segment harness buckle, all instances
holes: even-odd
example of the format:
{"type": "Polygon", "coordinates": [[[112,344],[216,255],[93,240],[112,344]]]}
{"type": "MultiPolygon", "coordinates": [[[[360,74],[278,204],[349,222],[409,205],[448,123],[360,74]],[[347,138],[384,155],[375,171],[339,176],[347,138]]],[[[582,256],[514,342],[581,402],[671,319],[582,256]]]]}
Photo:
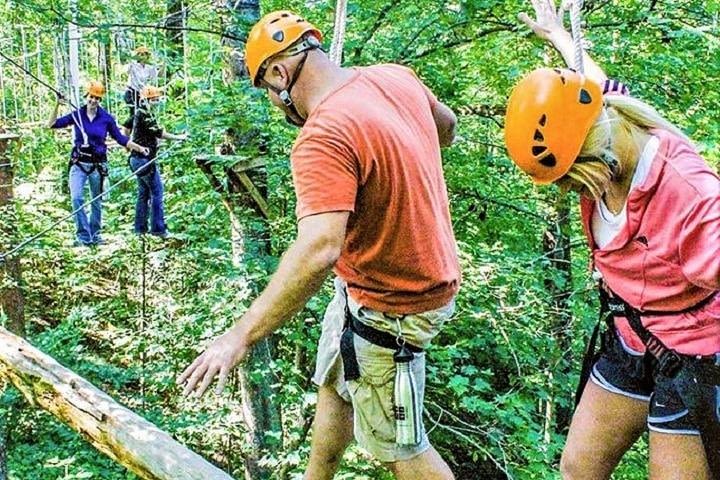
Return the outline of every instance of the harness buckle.
{"type": "Polygon", "coordinates": [[[283,90],[278,93],[278,98],[282,101],[285,106],[289,107],[294,104],[293,103],[292,99],[290,97],[288,90],[283,90]]]}
{"type": "Polygon", "coordinates": [[[674,351],[666,348],[663,352],[656,356],[658,364],[658,371],[663,375],[667,377],[675,377],[683,365],[683,359],[674,351]]]}

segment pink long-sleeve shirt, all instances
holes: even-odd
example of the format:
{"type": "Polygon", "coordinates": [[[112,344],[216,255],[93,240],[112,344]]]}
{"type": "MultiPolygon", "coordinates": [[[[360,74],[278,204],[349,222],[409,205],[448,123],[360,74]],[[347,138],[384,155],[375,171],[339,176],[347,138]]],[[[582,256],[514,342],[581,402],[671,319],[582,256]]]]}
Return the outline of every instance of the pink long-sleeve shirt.
{"type": "MultiPolygon", "coordinates": [[[[581,199],[583,227],[588,238],[594,264],[612,290],[637,309],[673,312],[684,310],[715,294],[712,300],[695,310],[688,313],[641,317],[643,324],[669,347],[685,354],[706,355],[720,352],[720,233],[720,178],[685,140],[666,131],[654,130],[653,134],[661,141],[647,177],[643,183],[630,191],[627,201],[627,222],[618,235],[603,248],[599,248],[592,237],[591,220],[596,205],[593,199],[581,199]]],[[[623,317],[615,320],[617,330],[628,347],[637,351],[644,351],[644,346],[623,317]]]]}

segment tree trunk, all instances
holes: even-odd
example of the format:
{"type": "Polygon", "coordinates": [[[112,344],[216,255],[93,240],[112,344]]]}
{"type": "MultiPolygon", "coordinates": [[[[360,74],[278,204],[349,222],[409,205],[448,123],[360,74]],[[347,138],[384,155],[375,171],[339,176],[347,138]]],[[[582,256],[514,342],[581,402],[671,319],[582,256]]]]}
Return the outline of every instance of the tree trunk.
{"type": "MultiPolygon", "coordinates": [[[[17,240],[17,215],[13,199],[13,186],[14,174],[12,161],[6,154],[8,142],[19,137],[7,134],[0,130],[0,251],[4,253],[10,250],[15,244],[17,240]]],[[[0,260],[0,310],[8,319],[7,327],[13,332],[21,336],[25,336],[24,297],[20,288],[21,282],[21,269],[18,257],[14,256],[0,260]]]]}
{"type": "Polygon", "coordinates": [[[77,24],[77,10],[78,12],[77,0],[69,0],[70,12],[72,16],[72,20],[68,24],[69,51],[68,52],[69,65],[68,70],[70,89],[72,102],[77,106],[81,105],[82,96],[80,90],[80,73],[79,45],[82,39],[82,34],[77,24]]]}
{"type": "MultiPolygon", "coordinates": [[[[277,448],[268,441],[267,432],[281,430],[280,408],[272,399],[270,383],[268,379],[253,380],[252,371],[257,368],[267,368],[272,359],[272,340],[266,339],[255,346],[249,355],[248,361],[239,367],[238,372],[240,380],[244,418],[247,429],[245,442],[253,447],[244,456],[245,480],[259,480],[270,479],[274,473],[270,468],[261,466],[259,462],[264,454],[277,448]]],[[[260,214],[258,210],[258,193],[266,199],[267,174],[263,167],[238,173],[231,169],[226,170],[226,179],[231,202],[240,207],[251,208],[260,214]],[[248,192],[248,182],[258,187],[254,195],[248,192]]],[[[243,263],[243,257],[261,258],[270,254],[266,223],[253,228],[249,225],[241,226],[238,217],[233,218],[235,207],[230,213],[233,227],[233,263],[238,264],[243,263]]],[[[230,18],[226,32],[238,38],[246,38],[251,26],[260,18],[260,9],[259,0],[227,0],[225,4],[230,18]]],[[[246,77],[244,53],[245,42],[233,39],[223,38],[223,45],[229,47],[223,76],[226,84],[246,77]]],[[[256,132],[239,132],[238,138],[256,137],[256,132]]],[[[245,88],[253,88],[248,84],[245,88]]]]}
{"type": "MultiPolygon", "coordinates": [[[[244,450],[243,459],[246,480],[261,480],[273,478],[273,471],[268,467],[261,466],[260,461],[265,453],[271,453],[277,449],[277,444],[270,443],[266,433],[281,431],[281,418],[280,407],[274,402],[269,379],[264,378],[254,379],[252,373],[255,369],[266,368],[272,360],[273,343],[271,339],[264,339],[256,344],[249,354],[247,361],[238,367],[238,377],[240,381],[243,415],[245,430],[245,444],[252,447],[244,450]]],[[[207,156],[195,159],[197,164],[205,174],[214,190],[221,195],[221,200],[228,213],[231,227],[232,262],[235,267],[241,267],[248,258],[260,258],[269,255],[269,244],[266,238],[267,229],[265,223],[253,222],[249,226],[240,219],[248,216],[243,213],[251,208],[258,216],[263,217],[264,208],[260,207],[257,200],[263,200],[267,196],[266,187],[261,185],[255,192],[255,198],[248,192],[246,184],[240,180],[241,176],[255,172],[262,161],[238,162],[233,169],[229,168],[225,170],[225,186],[212,171],[212,164],[207,156]]],[[[244,177],[249,181],[250,176],[244,177]]]]}
{"type": "MultiPolygon", "coordinates": [[[[272,389],[267,378],[253,379],[252,372],[267,367],[272,360],[272,352],[273,342],[266,338],[256,344],[250,352],[247,361],[238,368],[242,399],[244,421],[246,428],[245,443],[253,446],[244,453],[244,468],[246,480],[263,480],[272,478],[273,470],[260,464],[263,454],[275,449],[268,441],[266,434],[273,431],[277,432],[281,430],[280,408],[273,400],[272,389]]],[[[267,230],[265,224],[244,227],[234,212],[230,214],[233,227],[233,262],[236,266],[243,263],[243,257],[249,253],[254,258],[260,258],[269,255],[269,245],[265,238],[267,230]],[[243,238],[243,231],[250,234],[243,238]]],[[[236,175],[227,171],[230,195],[236,205],[247,207],[253,205],[253,200],[248,192],[234,180],[236,175]]],[[[263,187],[263,196],[267,195],[263,187]]]]}
{"type": "MultiPolygon", "coordinates": [[[[260,18],[260,0],[226,0],[227,12],[231,18],[226,32],[236,38],[246,38],[252,25],[260,18]]],[[[224,78],[227,83],[235,81],[246,76],[244,52],[246,42],[225,37],[223,40],[223,45],[229,47],[229,52],[226,57],[226,66],[224,78]]]]}
{"type": "Polygon", "coordinates": [[[228,475],[172,439],[168,434],[116,402],[110,397],[79,376],[59,364],[55,360],[36,349],[27,342],[0,327],[0,375],[10,380],[29,402],[50,412],[79,433],[98,450],[144,479],[151,480],[233,480],[228,475]]]}
{"type": "Polygon", "coordinates": [[[167,8],[167,14],[165,26],[170,28],[166,31],[166,35],[168,48],[166,62],[166,67],[168,76],[172,75],[179,69],[179,65],[184,57],[183,33],[184,21],[184,11],[183,13],[184,4],[183,0],[167,0],[166,4],[167,8]]]}
{"type": "MultiPolygon", "coordinates": [[[[570,355],[570,338],[567,334],[572,320],[572,314],[569,305],[569,300],[572,290],[571,254],[570,237],[570,215],[571,211],[570,196],[566,195],[560,195],[555,202],[555,210],[556,216],[553,225],[545,232],[543,240],[544,251],[551,262],[553,275],[546,277],[545,284],[546,290],[550,296],[554,320],[552,327],[559,350],[564,355],[570,355]]],[[[549,398],[546,405],[545,422],[546,437],[552,429],[554,422],[556,431],[563,432],[568,428],[572,414],[572,409],[557,406],[554,398],[549,398]]],[[[572,358],[566,358],[558,364],[569,370],[574,363],[572,358]]],[[[549,381],[554,384],[552,375],[548,375],[549,381]]]]}
{"type": "Polygon", "coordinates": [[[6,444],[5,437],[3,434],[0,438],[0,480],[8,480],[7,473],[7,465],[6,444]]]}
{"type": "MultiPolygon", "coordinates": [[[[0,128],[0,252],[6,252],[13,247],[16,240],[16,233],[17,217],[13,197],[13,185],[14,174],[12,162],[6,153],[9,141],[19,137],[7,134],[0,128]]],[[[25,335],[24,302],[24,297],[20,289],[21,275],[19,259],[15,256],[0,261],[0,309],[8,319],[8,329],[20,335],[25,335]]],[[[0,419],[0,480],[8,480],[7,463],[7,411],[0,419]]],[[[0,387],[0,395],[3,391],[0,387]]]]}

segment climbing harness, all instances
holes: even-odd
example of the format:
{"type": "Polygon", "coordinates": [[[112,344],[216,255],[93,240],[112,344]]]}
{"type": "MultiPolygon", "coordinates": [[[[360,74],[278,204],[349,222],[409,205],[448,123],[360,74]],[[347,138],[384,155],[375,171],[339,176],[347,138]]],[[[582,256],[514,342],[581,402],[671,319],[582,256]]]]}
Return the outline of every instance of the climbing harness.
{"type": "MultiPolygon", "coordinates": [[[[579,404],[583,392],[595,363],[603,352],[607,351],[611,340],[616,335],[614,321],[615,317],[625,317],[631,328],[646,347],[645,357],[652,368],[652,375],[658,374],[675,380],[677,390],[694,423],[699,429],[711,472],[715,480],[720,480],[720,353],[708,356],[696,356],[681,354],[669,348],[642,324],[642,317],[665,315],[677,315],[697,310],[715,298],[717,291],[698,303],[680,311],[640,311],[629,304],[612,291],[601,279],[598,286],[600,302],[600,315],[592,333],[584,356],[580,379],[575,396],[575,407],[579,404]],[[607,325],[606,330],[601,338],[601,349],[596,351],[602,323],[607,325]]],[[[581,12],[583,0],[570,0],[562,4],[561,11],[569,6],[573,41],[575,49],[575,69],[580,75],[584,73],[583,57],[584,53],[581,24],[581,12]]],[[[602,159],[613,172],[618,168],[608,159],[602,159]]]]}
{"type": "Polygon", "coordinates": [[[107,156],[103,154],[101,155],[97,154],[92,146],[88,145],[83,145],[79,147],[74,146],[71,153],[71,159],[68,166],[70,170],[74,165],[81,170],[85,175],[90,175],[97,170],[100,177],[100,194],[105,193],[105,184],[109,174],[109,170],[107,164],[107,156]]]}
{"type": "MultiPolygon", "coordinates": [[[[646,347],[656,371],[668,378],[676,378],[678,382],[678,392],[692,419],[699,429],[711,472],[716,480],[720,480],[720,353],[707,356],[693,356],[681,354],[669,348],[642,324],[641,316],[651,316],[667,314],[669,312],[641,312],[614,294],[607,304],[613,315],[625,315],[631,327],[646,347]]],[[[673,312],[678,314],[696,310],[713,300],[718,293],[713,291],[713,294],[691,307],[679,312],[673,312]]]]}
{"type": "MultiPolygon", "coordinates": [[[[69,219],[74,217],[75,214],[103,196],[104,193],[100,193],[74,210],[69,214],[54,222],[48,227],[44,229],[40,232],[24,240],[8,251],[0,254],[0,263],[4,262],[9,257],[10,257],[38,239],[41,238],[51,231],[58,225],[69,219]]],[[[138,171],[134,171],[116,182],[106,189],[106,193],[114,189],[123,183],[133,178],[137,175],[138,171]]],[[[172,145],[161,154],[150,160],[149,163],[155,162],[173,152],[176,146],[172,145]]]]}
{"type": "Polygon", "coordinates": [[[698,310],[714,299],[719,293],[714,292],[703,300],[685,309],[677,311],[641,311],[633,307],[609,289],[601,280],[598,286],[600,302],[600,316],[594,328],[584,357],[580,379],[575,398],[575,403],[577,407],[593,366],[603,352],[607,351],[610,342],[615,333],[614,318],[619,317],[626,318],[630,326],[646,347],[645,356],[652,368],[653,376],[657,373],[667,378],[675,379],[678,392],[694,423],[699,429],[710,467],[716,480],[720,480],[720,353],[713,355],[688,355],[679,353],[668,347],[643,325],[641,318],[666,315],[678,315],[698,310]],[[595,351],[603,322],[606,326],[599,351],[595,351]]]}
{"type": "Polygon", "coordinates": [[[395,317],[398,334],[394,335],[374,328],[364,323],[352,315],[349,306],[347,288],[345,291],[344,325],[340,341],[340,351],[343,362],[344,375],[345,381],[353,381],[360,378],[361,374],[354,343],[354,335],[359,336],[371,344],[394,351],[393,358],[395,366],[395,374],[393,394],[393,410],[395,421],[396,445],[416,445],[422,442],[424,435],[422,421],[422,405],[416,380],[410,365],[416,355],[422,354],[424,350],[406,341],[403,335],[401,323],[406,316],[402,315],[395,317]]]}

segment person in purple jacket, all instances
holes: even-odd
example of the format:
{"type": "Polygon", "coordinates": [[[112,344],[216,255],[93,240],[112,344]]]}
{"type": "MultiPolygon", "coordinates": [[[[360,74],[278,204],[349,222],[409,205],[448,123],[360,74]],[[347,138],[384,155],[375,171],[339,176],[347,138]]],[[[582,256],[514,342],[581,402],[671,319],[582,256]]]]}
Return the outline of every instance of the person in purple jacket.
{"type": "Polygon", "coordinates": [[[100,82],[91,81],[86,90],[86,105],[62,117],[57,117],[60,103],[65,103],[64,99],[58,98],[48,122],[48,127],[56,129],[74,126],[74,143],[71,155],[69,178],[72,208],[75,212],[76,232],[75,246],[85,246],[102,244],[101,229],[102,201],[101,197],[103,180],[108,175],[106,138],[108,134],[120,144],[130,150],[147,155],[149,150],[133,142],[121,133],[114,117],[99,106],[106,89],[100,82]],[[91,203],[91,213],[89,223],[84,207],[84,185],[89,181],[92,198],[98,197],[91,203]]]}

